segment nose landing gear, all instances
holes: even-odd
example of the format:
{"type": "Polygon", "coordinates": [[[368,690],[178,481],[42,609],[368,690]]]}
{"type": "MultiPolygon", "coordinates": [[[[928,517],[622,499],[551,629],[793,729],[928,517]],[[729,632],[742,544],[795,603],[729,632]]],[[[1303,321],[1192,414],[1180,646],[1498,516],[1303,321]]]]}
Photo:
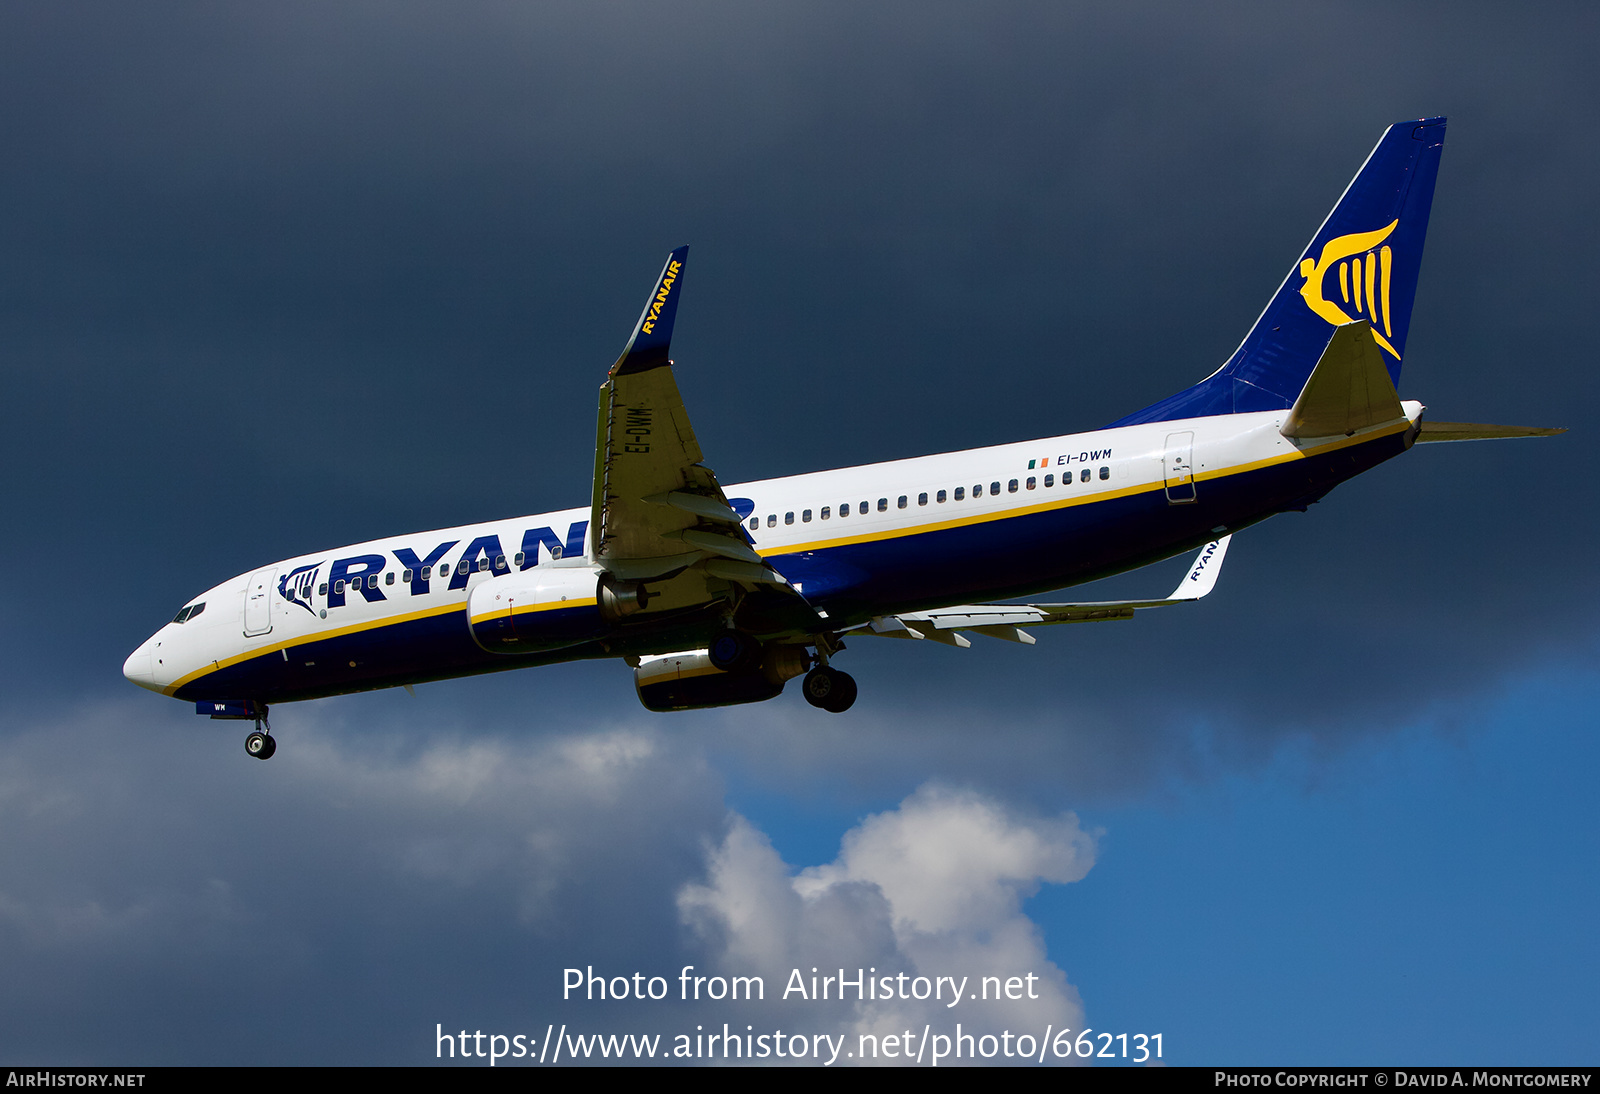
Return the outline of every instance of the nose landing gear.
{"type": "Polygon", "coordinates": [[[270,732],[270,726],[267,719],[267,709],[264,703],[256,706],[256,728],[248,734],[245,743],[245,750],[248,756],[262,760],[270,759],[276,752],[276,743],[270,732]]]}

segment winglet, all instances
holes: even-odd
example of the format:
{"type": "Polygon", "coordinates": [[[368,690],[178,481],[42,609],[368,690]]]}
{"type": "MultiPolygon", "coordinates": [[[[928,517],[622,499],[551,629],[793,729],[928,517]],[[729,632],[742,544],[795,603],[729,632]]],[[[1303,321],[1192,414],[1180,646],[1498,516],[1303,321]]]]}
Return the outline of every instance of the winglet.
{"type": "Polygon", "coordinates": [[[669,350],[688,247],[684,245],[670,253],[631,337],[622,354],[611,369],[609,375],[615,376],[642,372],[669,364],[669,350]]]}
{"type": "Polygon", "coordinates": [[[1201,599],[1212,591],[1219,576],[1222,563],[1231,539],[1231,534],[1209,544],[1203,548],[1186,576],[1168,599],[1172,601],[1201,599]]]}

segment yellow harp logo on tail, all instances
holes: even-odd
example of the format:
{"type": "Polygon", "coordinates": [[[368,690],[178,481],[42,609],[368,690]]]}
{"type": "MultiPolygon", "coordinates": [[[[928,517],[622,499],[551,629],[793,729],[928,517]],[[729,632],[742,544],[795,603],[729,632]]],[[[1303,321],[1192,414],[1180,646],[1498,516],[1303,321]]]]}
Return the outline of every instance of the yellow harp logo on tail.
{"type": "Polygon", "coordinates": [[[1392,255],[1390,247],[1381,245],[1399,223],[1395,220],[1385,227],[1371,232],[1344,235],[1328,241],[1317,259],[1304,258],[1298,271],[1306,280],[1300,292],[1310,310],[1334,326],[1352,323],[1358,315],[1370,319],[1374,338],[1379,345],[1398,360],[1400,356],[1387,339],[1392,337],[1392,318],[1390,310],[1392,255]],[[1342,307],[1325,298],[1325,277],[1337,265],[1339,293],[1342,303],[1352,306],[1357,316],[1347,314],[1342,307]]]}

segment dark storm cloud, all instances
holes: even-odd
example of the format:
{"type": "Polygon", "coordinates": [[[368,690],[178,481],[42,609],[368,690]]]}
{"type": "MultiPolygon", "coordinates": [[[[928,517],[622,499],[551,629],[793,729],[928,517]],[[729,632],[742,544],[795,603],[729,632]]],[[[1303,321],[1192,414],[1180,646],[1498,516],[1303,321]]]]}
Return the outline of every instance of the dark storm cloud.
{"type": "MultiPolygon", "coordinates": [[[[853,641],[846,656],[864,696],[849,718],[827,719],[790,696],[762,706],[657,719],[639,712],[622,665],[574,665],[275,710],[282,749],[268,767],[246,762],[236,732],[129,689],[117,671],[125,654],[197,589],[280,556],[384,534],[582,503],[590,485],[594,393],[667,249],[694,245],[674,356],[707,460],[726,482],[1093,428],[1205,375],[1231,351],[1387,123],[1434,112],[1452,115],[1401,390],[1441,418],[1587,426],[1595,404],[1591,339],[1596,15],[1590,7],[1229,6],[540,5],[12,6],[0,10],[0,453],[4,468],[0,947],[7,1046],[33,1060],[331,1061],[412,1059],[416,1026],[521,1021],[532,985],[590,952],[629,968],[699,951],[676,902],[691,882],[735,892],[707,866],[707,847],[731,854],[722,777],[848,815],[890,810],[930,778],[1014,799],[1101,801],[1252,764],[1305,733],[1331,749],[1475,703],[1528,662],[1593,658],[1594,518],[1579,432],[1549,443],[1429,446],[1238,538],[1213,598],[1118,625],[1053,628],[1033,647],[853,641]]],[[[863,940],[890,946],[870,892],[845,889],[863,940]]],[[[1181,562],[1084,596],[1166,593],[1181,562]]],[[[770,847],[745,877],[781,876],[770,847]]]]}
{"type": "MultiPolygon", "coordinates": [[[[5,8],[0,22],[0,368],[4,376],[6,723],[34,723],[73,695],[122,696],[121,658],[196,590],[270,559],[371,536],[582,503],[590,486],[593,394],[668,247],[694,244],[675,352],[680,382],[709,462],[726,482],[1092,428],[1205,375],[1231,351],[1387,123],[1432,112],[1452,115],[1401,390],[1439,418],[1585,426],[1596,403],[1587,317],[1595,280],[1593,11],[1565,5],[1509,16],[1497,9],[1150,5],[1117,8],[774,6],[390,6],[5,8]]],[[[1594,516],[1578,432],[1557,441],[1422,448],[1342,488],[1321,504],[1242,534],[1211,600],[1114,626],[1056,628],[1030,650],[983,642],[968,652],[859,639],[847,654],[865,695],[854,717],[829,723],[790,696],[763,707],[664,720],[774,785],[859,783],[897,798],[933,773],[1018,791],[1044,783],[1091,795],[1145,787],[1164,774],[1257,760],[1294,732],[1335,742],[1413,722],[1483,694],[1507,670],[1592,648],[1594,516]]],[[[429,711],[526,717],[533,734],[636,717],[625,669],[579,665],[422,689],[429,711]]],[[[339,705],[356,733],[373,733],[400,700],[366,695],[339,705]]],[[[1177,570],[1120,578],[1118,591],[1162,595],[1177,570]]],[[[285,732],[328,715],[287,707],[275,716],[285,732]]],[[[166,757],[176,746],[145,734],[135,746],[166,757]]],[[[173,724],[190,716],[145,696],[173,724]]],[[[149,792],[142,765],[125,792],[149,792]]]]}

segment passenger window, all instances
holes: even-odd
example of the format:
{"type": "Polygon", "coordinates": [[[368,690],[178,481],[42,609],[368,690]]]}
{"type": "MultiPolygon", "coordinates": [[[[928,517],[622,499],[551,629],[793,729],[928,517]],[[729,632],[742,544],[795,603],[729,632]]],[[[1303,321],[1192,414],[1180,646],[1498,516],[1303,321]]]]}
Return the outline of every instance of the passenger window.
{"type": "Polygon", "coordinates": [[[943,503],[946,501],[946,490],[939,490],[936,495],[936,502],[943,503]]]}
{"type": "Polygon", "coordinates": [[[902,495],[898,497],[897,505],[899,509],[904,509],[908,507],[908,496],[902,495]]]}
{"type": "Polygon", "coordinates": [[[820,512],[820,520],[826,520],[830,519],[831,513],[831,507],[823,506],[820,512]]]}
{"type": "Polygon", "coordinates": [[[372,589],[376,589],[378,584],[378,575],[372,574],[367,577],[367,588],[372,589]]]}
{"type": "Polygon", "coordinates": [[[771,528],[776,526],[777,519],[775,514],[770,514],[767,518],[767,527],[771,528]]]}
{"type": "Polygon", "coordinates": [[[1031,490],[1036,489],[1037,483],[1036,477],[1031,476],[1026,479],[1026,489],[1031,490]]]}
{"type": "Polygon", "coordinates": [[[759,529],[760,521],[759,517],[752,517],[749,522],[749,529],[754,530],[759,529]]]}
{"type": "Polygon", "coordinates": [[[802,512],[802,522],[810,522],[812,519],[812,510],[808,509],[802,512]]]}
{"type": "Polygon", "coordinates": [[[1018,491],[1018,479],[1011,479],[1008,483],[1008,492],[1014,493],[1018,491]]]}
{"type": "Polygon", "coordinates": [[[841,518],[849,516],[851,508],[849,503],[844,503],[839,506],[839,515],[841,518]]]}
{"type": "Polygon", "coordinates": [[[421,571],[421,578],[424,582],[430,580],[432,575],[432,566],[424,566],[421,571]]]}
{"type": "Polygon", "coordinates": [[[342,594],[345,590],[345,581],[342,579],[334,581],[334,594],[342,594]]]}
{"type": "Polygon", "coordinates": [[[924,492],[919,494],[918,499],[918,503],[920,506],[924,506],[928,504],[928,494],[924,492]]]}
{"type": "Polygon", "coordinates": [[[975,498],[979,498],[983,496],[983,489],[982,484],[975,484],[972,491],[972,496],[975,498]]]}
{"type": "Polygon", "coordinates": [[[1001,491],[1001,484],[997,481],[991,483],[990,490],[991,495],[998,495],[1001,491]]]}
{"type": "Polygon", "coordinates": [[[402,581],[406,583],[410,583],[413,581],[414,573],[410,568],[403,571],[402,577],[402,581]]]}
{"type": "Polygon", "coordinates": [[[888,498],[880,498],[878,501],[878,512],[887,512],[888,508],[888,498]]]}
{"type": "Polygon", "coordinates": [[[318,593],[319,596],[326,596],[328,592],[328,583],[323,583],[319,586],[318,593]]]}
{"type": "Polygon", "coordinates": [[[1101,466],[1099,470],[1099,478],[1102,480],[1108,480],[1110,477],[1110,470],[1109,466],[1101,466]]]}
{"type": "Polygon", "coordinates": [[[859,514],[864,515],[868,514],[870,510],[870,503],[864,499],[859,505],[857,510],[859,514]]]}
{"type": "Polygon", "coordinates": [[[954,499],[952,500],[959,501],[964,500],[964,487],[959,487],[954,489],[954,499]]]}
{"type": "Polygon", "coordinates": [[[552,560],[558,560],[563,557],[564,549],[562,546],[558,544],[550,548],[550,555],[552,560]]]}
{"type": "Polygon", "coordinates": [[[506,560],[504,554],[495,556],[493,565],[495,570],[497,571],[506,569],[506,560]]]}
{"type": "Polygon", "coordinates": [[[393,585],[395,580],[395,575],[392,571],[385,574],[385,579],[384,583],[387,585],[393,585]]]}
{"type": "Polygon", "coordinates": [[[467,559],[463,559],[458,562],[457,571],[458,575],[466,575],[471,570],[471,562],[467,559]]]}
{"type": "Polygon", "coordinates": [[[1085,468],[1080,473],[1080,481],[1086,482],[1090,481],[1091,473],[1089,469],[1085,468]]]}
{"type": "Polygon", "coordinates": [[[793,511],[790,511],[785,513],[784,521],[785,525],[792,525],[795,520],[795,515],[793,511]]]}
{"type": "MultiPolygon", "coordinates": [[[[480,572],[487,572],[490,568],[490,560],[487,555],[478,560],[477,569],[480,572]]],[[[559,557],[554,555],[552,551],[552,557],[559,557]]]]}
{"type": "Polygon", "coordinates": [[[1044,478],[1044,488],[1052,488],[1054,485],[1055,476],[1052,474],[1047,474],[1044,478]]]}

